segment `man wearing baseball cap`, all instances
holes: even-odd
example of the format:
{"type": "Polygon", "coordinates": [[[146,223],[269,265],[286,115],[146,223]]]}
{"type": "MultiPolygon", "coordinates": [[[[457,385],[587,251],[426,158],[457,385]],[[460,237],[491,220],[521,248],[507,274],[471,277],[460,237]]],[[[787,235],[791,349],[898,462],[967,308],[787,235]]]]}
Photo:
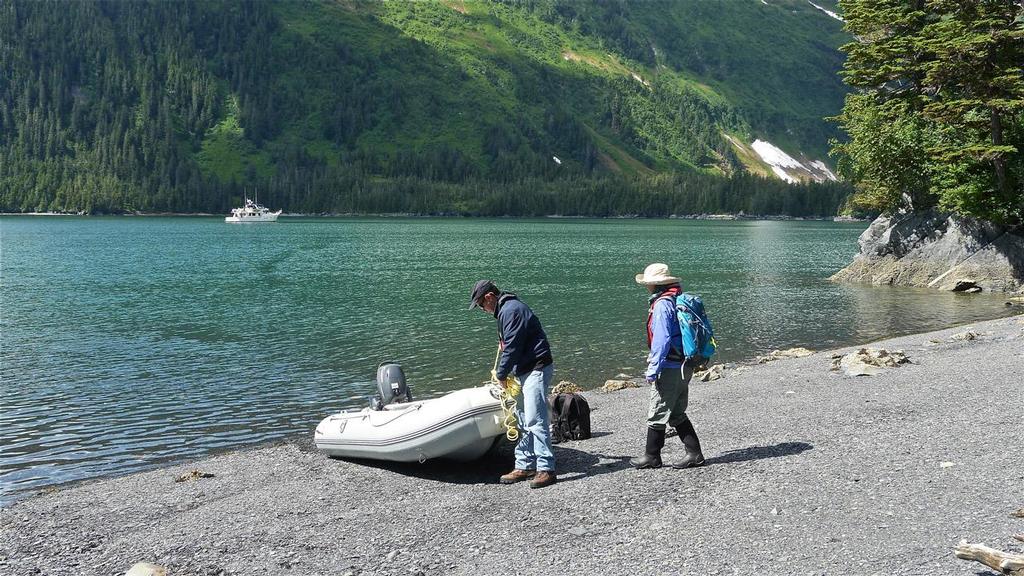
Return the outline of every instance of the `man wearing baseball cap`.
{"type": "Polygon", "coordinates": [[[500,477],[500,482],[507,485],[530,479],[530,488],[540,488],[556,483],[555,461],[550,438],[550,422],[546,399],[553,372],[553,364],[549,342],[539,320],[529,307],[514,294],[503,292],[490,280],[479,280],[471,291],[470,310],[478,307],[496,317],[501,351],[495,372],[498,382],[504,387],[510,375],[514,375],[522,382],[521,390],[516,397],[516,415],[522,429],[515,451],[515,469],[500,477]]]}
{"type": "Polygon", "coordinates": [[[650,386],[650,398],[647,419],[647,438],[644,456],[632,459],[631,463],[636,469],[657,468],[662,466],[661,451],[665,443],[667,425],[675,428],[684,445],[685,455],[672,466],[679,469],[701,466],[705,462],[695,430],[686,412],[688,401],[688,387],[694,368],[686,364],[682,341],[682,334],[677,320],[676,299],[681,293],[680,278],[671,275],[666,264],[655,263],[647,266],[644,272],[635,276],[636,283],[646,286],[650,295],[647,325],[647,342],[650,350],[645,377],[650,386]]]}

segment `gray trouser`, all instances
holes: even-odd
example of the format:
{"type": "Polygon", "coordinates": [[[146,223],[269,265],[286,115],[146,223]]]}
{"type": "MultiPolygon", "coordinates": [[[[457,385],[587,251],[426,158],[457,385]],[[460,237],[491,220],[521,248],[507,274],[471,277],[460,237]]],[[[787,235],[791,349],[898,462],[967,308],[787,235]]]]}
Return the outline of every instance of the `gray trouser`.
{"type": "Polygon", "coordinates": [[[688,366],[681,368],[667,368],[661,372],[656,382],[651,385],[649,408],[647,418],[648,427],[657,430],[665,430],[667,424],[674,428],[683,424],[688,418],[685,412],[688,404],[688,386],[694,370],[688,366]]]}

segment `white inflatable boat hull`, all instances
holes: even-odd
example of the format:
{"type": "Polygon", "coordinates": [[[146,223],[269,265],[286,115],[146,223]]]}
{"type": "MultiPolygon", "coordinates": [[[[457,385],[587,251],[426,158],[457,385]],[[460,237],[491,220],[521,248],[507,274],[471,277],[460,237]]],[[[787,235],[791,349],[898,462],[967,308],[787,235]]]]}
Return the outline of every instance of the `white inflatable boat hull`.
{"type": "Polygon", "coordinates": [[[347,458],[362,458],[403,462],[421,462],[434,458],[447,458],[466,461],[481,457],[505,431],[497,386],[490,385],[456,391],[435,399],[390,405],[381,410],[348,411],[328,416],[316,428],[314,439],[317,448],[331,456],[347,458]]]}

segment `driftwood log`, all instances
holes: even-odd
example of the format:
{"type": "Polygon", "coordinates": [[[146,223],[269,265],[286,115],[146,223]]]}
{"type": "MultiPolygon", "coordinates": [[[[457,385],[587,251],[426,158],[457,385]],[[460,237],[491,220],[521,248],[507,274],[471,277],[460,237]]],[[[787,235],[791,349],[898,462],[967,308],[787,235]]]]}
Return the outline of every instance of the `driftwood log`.
{"type": "Polygon", "coordinates": [[[1014,576],[1024,576],[1024,554],[1013,554],[994,549],[981,544],[974,544],[963,542],[955,547],[954,552],[957,558],[965,560],[975,561],[985,565],[1003,574],[1014,576]]]}
{"type": "MultiPolygon", "coordinates": [[[[1003,574],[1013,576],[1024,576],[1024,554],[1006,552],[988,547],[982,544],[973,544],[963,541],[954,548],[954,553],[957,558],[981,563],[1003,574]]],[[[1010,517],[1024,518],[1024,507],[1010,513],[1010,517]]],[[[1016,540],[1024,542],[1024,534],[1011,536],[1016,540]]]]}

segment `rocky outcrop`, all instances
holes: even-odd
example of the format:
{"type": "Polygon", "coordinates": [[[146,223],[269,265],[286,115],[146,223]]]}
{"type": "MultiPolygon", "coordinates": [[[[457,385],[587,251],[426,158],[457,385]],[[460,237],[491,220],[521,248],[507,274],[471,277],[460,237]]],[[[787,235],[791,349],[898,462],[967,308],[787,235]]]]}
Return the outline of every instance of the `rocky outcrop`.
{"type": "Polygon", "coordinates": [[[637,388],[641,387],[641,383],[636,379],[608,379],[600,389],[602,392],[612,392],[629,388],[637,388]]]}
{"type": "Polygon", "coordinates": [[[835,281],[862,282],[880,285],[899,285],[935,288],[941,290],[964,291],[1024,292],[1024,232],[1009,230],[984,221],[930,211],[922,213],[878,217],[859,238],[860,252],[851,264],[831,277],[835,281]]]}
{"type": "Polygon", "coordinates": [[[765,355],[758,355],[756,358],[757,363],[761,364],[777,360],[788,358],[799,358],[809,356],[815,353],[811,350],[803,347],[797,347],[785,350],[780,350],[776,349],[765,355]]]}
{"type": "Polygon", "coordinates": [[[832,371],[842,370],[847,376],[861,376],[866,375],[871,376],[882,373],[882,368],[894,368],[911,361],[903,351],[889,351],[885,349],[867,348],[862,348],[846,355],[836,354],[832,356],[832,371]]]}
{"type": "Polygon", "coordinates": [[[582,387],[570,381],[563,380],[561,381],[553,387],[549,395],[554,396],[567,393],[580,393],[584,391],[582,387]]]}
{"type": "Polygon", "coordinates": [[[703,370],[695,372],[692,377],[697,381],[708,382],[718,380],[725,377],[725,367],[720,364],[715,364],[703,370]]]}

